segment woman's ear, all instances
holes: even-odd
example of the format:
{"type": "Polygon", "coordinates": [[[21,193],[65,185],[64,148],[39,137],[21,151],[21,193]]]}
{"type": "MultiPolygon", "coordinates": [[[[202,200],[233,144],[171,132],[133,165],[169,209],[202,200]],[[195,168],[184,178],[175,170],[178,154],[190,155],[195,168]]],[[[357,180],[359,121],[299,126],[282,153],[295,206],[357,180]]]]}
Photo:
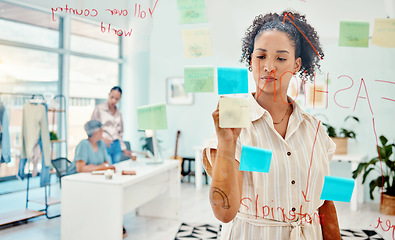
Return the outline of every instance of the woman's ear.
{"type": "Polygon", "coordinates": [[[298,57],[295,62],[294,72],[296,73],[300,71],[299,70],[301,69],[301,61],[302,61],[300,57],[298,57]]]}

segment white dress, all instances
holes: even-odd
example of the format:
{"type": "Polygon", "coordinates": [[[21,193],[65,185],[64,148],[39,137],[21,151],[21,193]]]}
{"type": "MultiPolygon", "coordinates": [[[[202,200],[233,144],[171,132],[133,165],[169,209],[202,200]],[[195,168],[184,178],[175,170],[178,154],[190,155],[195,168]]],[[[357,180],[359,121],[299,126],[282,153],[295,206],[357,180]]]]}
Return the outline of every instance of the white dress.
{"type": "MultiPolygon", "coordinates": [[[[249,98],[251,122],[248,128],[243,128],[237,142],[235,160],[240,161],[242,144],[272,150],[272,159],[269,173],[251,172],[243,172],[243,185],[241,205],[237,216],[230,222],[224,225],[221,235],[222,239],[242,240],[277,239],[285,240],[292,239],[321,240],[322,236],[320,221],[317,210],[324,202],[320,197],[324,181],[324,176],[329,174],[329,163],[334,153],[336,146],[326,133],[325,129],[319,120],[303,111],[296,103],[292,103],[293,111],[290,117],[285,138],[281,137],[275,129],[270,114],[257,103],[254,97],[250,93],[249,98]]],[[[210,148],[216,149],[218,144],[217,137],[215,136],[205,143],[206,153],[210,152],[210,148]]],[[[211,175],[211,161],[210,154],[206,154],[203,164],[207,172],[211,175]]]]}

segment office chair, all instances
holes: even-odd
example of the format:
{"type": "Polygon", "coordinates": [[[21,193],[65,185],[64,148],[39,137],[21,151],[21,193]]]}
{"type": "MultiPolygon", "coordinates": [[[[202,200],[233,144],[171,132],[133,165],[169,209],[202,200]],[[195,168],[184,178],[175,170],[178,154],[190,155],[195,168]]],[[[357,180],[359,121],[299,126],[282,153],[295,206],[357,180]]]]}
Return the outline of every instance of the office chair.
{"type": "MultiPolygon", "coordinates": [[[[129,141],[124,141],[125,145],[126,145],[126,149],[130,151],[131,151],[131,146],[129,141]]],[[[131,158],[125,155],[123,153],[120,161],[124,161],[129,159],[131,158]]]]}
{"type": "Polygon", "coordinates": [[[52,164],[54,167],[56,171],[56,174],[59,179],[60,189],[61,187],[61,178],[64,176],[66,176],[68,167],[72,164],[71,163],[67,158],[60,157],[62,158],[59,158],[51,160],[52,164]]]}

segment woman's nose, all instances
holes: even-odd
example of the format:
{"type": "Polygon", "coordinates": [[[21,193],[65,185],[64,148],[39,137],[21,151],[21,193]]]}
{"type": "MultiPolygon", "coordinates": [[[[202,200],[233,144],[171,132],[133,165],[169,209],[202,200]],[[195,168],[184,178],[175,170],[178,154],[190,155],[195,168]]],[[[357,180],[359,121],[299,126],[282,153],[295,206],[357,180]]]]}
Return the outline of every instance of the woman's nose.
{"type": "Polygon", "coordinates": [[[265,61],[263,68],[265,72],[272,73],[270,72],[274,71],[275,68],[273,62],[269,61],[267,61],[266,63],[265,61]]]}

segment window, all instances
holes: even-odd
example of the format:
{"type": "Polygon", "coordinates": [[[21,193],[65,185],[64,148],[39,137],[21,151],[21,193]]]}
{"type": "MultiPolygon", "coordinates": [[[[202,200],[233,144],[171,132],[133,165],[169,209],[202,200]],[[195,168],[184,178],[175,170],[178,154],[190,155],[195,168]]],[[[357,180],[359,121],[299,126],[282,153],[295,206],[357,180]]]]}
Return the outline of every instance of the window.
{"type": "Polygon", "coordinates": [[[119,37],[104,35],[100,32],[100,26],[72,19],[71,24],[70,48],[73,54],[70,56],[69,93],[71,98],[69,106],[68,147],[68,157],[71,161],[74,160],[75,148],[81,140],[87,138],[84,128],[84,124],[89,121],[96,104],[107,99],[108,94],[111,88],[119,84],[119,65],[118,61],[120,49],[119,44],[119,37]]]}
{"type": "MultiPolygon", "coordinates": [[[[22,107],[27,97],[33,94],[41,94],[48,96],[60,94],[59,86],[69,86],[70,99],[66,99],[68,103],[68,120],[69,124],[66,128],[68,139],[68,158],[73,161],[75,147],[86,135],[83,126],[89,120],[94,108],[97,103],[106,99],[109,91],[112,87],[119,84],[119,71],[122,60],[120,56],[121,45],[120,37],[113,35],[102,34],[100,30],[100,24],[94,24],[75,19],[68,21],[61,21],[60,17],[54,15],[54,22],[50,13],[44,12],[10,3],[0,2],[0,99],[6,107],[10,120],[11,148],[12,160],[9,164],[2,163],[0,167],[0,178],[17,175],[18,169],[21,143],[22,107]],[[66,41],[61,38],[60,29],[71,29],[64,33],[66,37],[70,36],[70,46],[63,47],[59,44],[66,41]],[[69,56],[69,62],[65,64],[70,68],[61,67],[60,57],[64,55],[69,56]],[[65,22],[70,22],[70,26],[61,26],[65,22]],[[61,76],[68,76],[68,79],[62,79],[61,76]],[[61,72],[69,70],[68,74],[61,72]],[[69,81],[64,85],[62,81],[69,81]]],[[[52,129],[57,130],[56,121],[54,126],[48,126],[52,129]]],[[[48,117],[52,119],[51,112],[48,117]]]]}
{"type": "Polygon", "coordinates": [[[56,21],[52,21],[50,14],[19,6],[12,4],[0,2],[0,39],[16,42],[55,48],[59,47],[59,17],[55,18],[56,21]]]}

